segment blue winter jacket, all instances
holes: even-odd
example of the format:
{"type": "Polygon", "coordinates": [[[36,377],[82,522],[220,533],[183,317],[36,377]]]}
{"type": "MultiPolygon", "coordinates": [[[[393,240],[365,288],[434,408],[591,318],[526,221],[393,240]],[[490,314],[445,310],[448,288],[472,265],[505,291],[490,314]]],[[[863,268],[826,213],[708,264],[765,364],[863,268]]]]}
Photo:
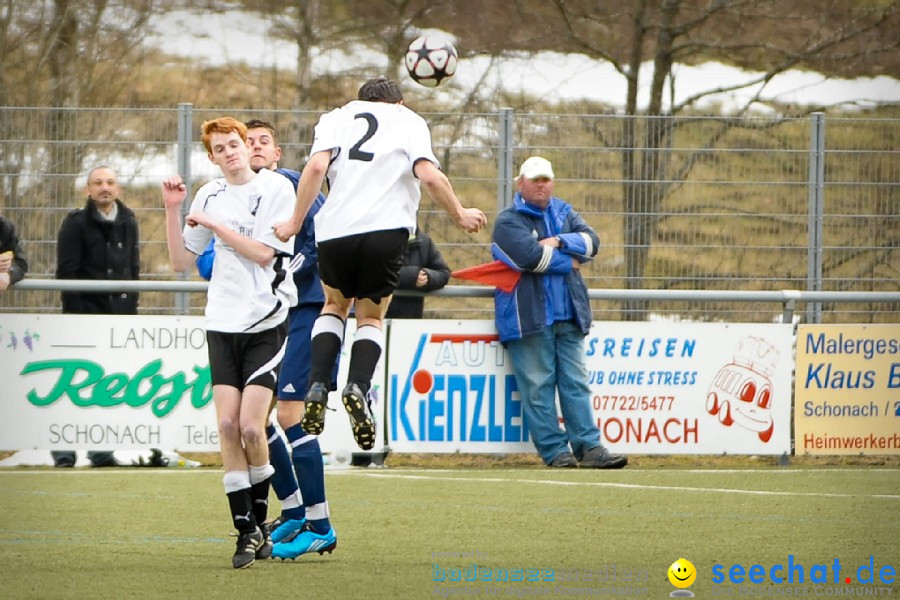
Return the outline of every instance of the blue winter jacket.
{"type": "MultiPolygon", "coordinates": [[[[310,207],[298,233],[295,237],[294,254],[304,254],[305,260],[301,266],[293,275],[298,294],[298,305],[317,304],[324,304],[325,299],[319,276],[316,244],[314,228],[314,218],[326,199],[320,192],[310,207]]],[[[205,279],[210,280],[215,255],[213,239],[204,251],[195,261],[200,275],[205,279]]],[[[299,183],[300,173],[290,169],[280,168],[275,171],[288,178],[296,189],[299,183]]]]}
{"type": "Polygon", "coordinates": [[[495,290],[495,323],[501,342],[519,339],[525,336],[538,333],[558,319],[560,312],[568,313],[586,336],[590,328],[591,314],[587,289],[579,271],[572,268],[572,256],[581,262],[589,261],[598,253],[600,238],[568,202],[554,196],[545,210],[526,203],[518,192],[512,206],[502,211],[496,220],[493,232],[492,255],[516,270],[522,271],[522,276],[512,293],[495,290]],[[558,235],[563,245],[560,249],[539,245],[539,240],[558,235]],[[556,299],[556,307],[547,302],[548,297],[556,299]],[[560,306],[561,301],[569,304],[564,307],[560,306]]]}

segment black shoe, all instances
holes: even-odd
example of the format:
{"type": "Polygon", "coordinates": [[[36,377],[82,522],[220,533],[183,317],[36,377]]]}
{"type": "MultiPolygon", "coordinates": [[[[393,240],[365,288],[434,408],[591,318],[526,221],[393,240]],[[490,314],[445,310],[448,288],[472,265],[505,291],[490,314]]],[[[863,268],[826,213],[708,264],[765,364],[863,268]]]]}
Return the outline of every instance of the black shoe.
{"type": "Polygon", "coordinates": [[[301,423],[304,431],[312,435],[319,435],[323,432],[325,423],[325,415],[328,398],[328,386],[320,382],[313,382],[307,392],[305,399],[305,411],[301,423]]]}
{"type": "Polygon", "coordinates": [[[265,528],[260,528],[263,535],[263,542],[256,548],[255,557],[258,560],[265,560],[271,557],[273,548],[273,543],[270,536],[265,528]]]}
{"type": "Polygon", "coordinates": [[[117,467],[121,465],[115,457],[113,452],[109,451],[93,451],[88,453],[88,458],[90,461],[92,467],[117,467]]]}
{"type": "Polygon", "coordinates": [[[365,451],[374,448],[376,429],[369,401],[358,385],[351,382],[343,389],[342,400],[350,418],[351,429],[355,440],[359,447],[365,451]]]}
{"type": "Polygon", "coordinates": [[[264,540],[263,534],[257,526],[253,532],[247,533],[239,533],[238,536],[235,553],[233,557],[233,567],[236,569],[246,568],[252,565],[255,561],[258,548],[263,544],[264,540]]]}
{"type": "Polygon", "coordinates": [[[579,467],[586,468],[611,469],[617,469],[625,467],[629,461],[626,456],[610,454],[603,446],[598,446],[587,451],[579,463],[579,467]]]}
{"type": "Polygon", "coordinates": [[[567,452],[563,452],[554,458],[548,465],[549,467],[556,468],[574,468],[578,466],[578,463],[573,454],[567,452]]]}
{"type": "Polygon", "coordinates": [[[372,454],[366,453],[357,453],[355,452],[351,454],[351,458],[350,465],[354,467],[369,467],[372,463],[372,454]]]}
{"type": "Polygon", "coordinates": [[[76,462],[76,453],[73,451],[54,451],[50,453],[54,461],[54,466],[61,468],[71,468],[75,466],[76,462]]]}

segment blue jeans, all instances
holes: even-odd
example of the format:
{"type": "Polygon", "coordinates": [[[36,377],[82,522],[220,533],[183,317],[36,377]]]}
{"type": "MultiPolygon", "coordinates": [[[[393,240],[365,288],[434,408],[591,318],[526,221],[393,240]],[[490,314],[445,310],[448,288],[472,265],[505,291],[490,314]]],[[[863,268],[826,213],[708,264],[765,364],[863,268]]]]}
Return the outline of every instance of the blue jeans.
{"type": "Polygon", "coordinates": [[[542,460],[547,464],[564,452],[571,452],[579,459],[590,449],[600,445],[599,430],[593,417],[590,392],[584,360],[584,334],[573,322],[558,322],[538,333],[507,343],[506,349],[513,367],[531,437],[542,460]],[[564,420],[565,430],[559,428],[556,401],[557,389],[559,395],[560,411],[564,420]]]}

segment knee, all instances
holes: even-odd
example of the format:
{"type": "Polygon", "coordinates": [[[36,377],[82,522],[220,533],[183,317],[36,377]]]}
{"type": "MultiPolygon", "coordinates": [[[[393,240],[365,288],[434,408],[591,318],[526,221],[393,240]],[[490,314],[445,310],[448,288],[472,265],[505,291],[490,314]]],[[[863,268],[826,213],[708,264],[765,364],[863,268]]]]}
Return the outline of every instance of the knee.
{"type": "Polygon", "coordinates": [[[282,431],[287,431],[287,428],[291,426],[288,422],[289,420],[286,415],[281,414],[281,411],[278,411],[278,425],[282,431]]]}
{"type": "MultiPolygon", "coordinates": [[[[278,423],[282,430],[285,431],[298,422],[299,422],[299,418],[294,418],[294,416],[287,411],[277,411],[277,417],[278,423]]],[[[300,416],[302,417],[302,413],[300,416]]]]}
{"type": "Polygon", "coordinates": [[[326,298],[326,301],[320,314],[322,315],[329,314],[345,320],[348,318],[351,305],[350,301],[337,301],[333,299],[326,298]]]}
{"type": "Polygon", "coordinates": [[[246,445],[258,445],[267,442],[263,427],[260,424],[254,423],[252,424],[242,424],[240,431],[241,436],[246,445]]]}
{"type": "Polygon", "coordinates": [[[238,439],[240,436],[240,429],[238,424],[233,418],[221,418],[218,422],[218,428],[220,437],[227,439],[238,439]]]}

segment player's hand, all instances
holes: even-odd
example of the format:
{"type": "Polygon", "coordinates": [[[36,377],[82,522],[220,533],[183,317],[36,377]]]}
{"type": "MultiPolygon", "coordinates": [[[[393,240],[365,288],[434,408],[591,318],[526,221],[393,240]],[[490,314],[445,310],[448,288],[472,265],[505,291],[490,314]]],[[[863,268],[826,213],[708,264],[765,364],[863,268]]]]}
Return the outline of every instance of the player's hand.
{"type": "Polygon", "coordinates": [[[429,278],[427,273],[424,269],[420,269],[417,276],[416,284],[415,284],[417,288],[421,288],[426,286],[428,284],[429,278]]]}
{"type": "Polygon", "coordinates": [[[481,209],[474,208],[464,208],[457,221],[457,225],[466,232],[471,234],[479,232],[487,223],[487,218],[481,209]]]}
{"type": "Polygon", "coordinates": [[[204,212],[200,211],[187,215],[184,222],[191,227],[194,227],[198,225],[213,229],[215,224],[213,220],[204,212]]]}
{"type": "Polygon", "coordinates": [[[300,228],[299,224],[295,224],[293,220],[290,220],[278,223],[273,226],[273,229],[276,236],[280,241],[285,242],[291,237],[295,235],[299,232],[300,228]]]}
{"type": "Polygon", "coordinates": [[[165,208],[180,208],[186,196],[186,188],[180,176],[176,176],[170,177],[163,181],[162,186],[162,195],[165,208]]]}

